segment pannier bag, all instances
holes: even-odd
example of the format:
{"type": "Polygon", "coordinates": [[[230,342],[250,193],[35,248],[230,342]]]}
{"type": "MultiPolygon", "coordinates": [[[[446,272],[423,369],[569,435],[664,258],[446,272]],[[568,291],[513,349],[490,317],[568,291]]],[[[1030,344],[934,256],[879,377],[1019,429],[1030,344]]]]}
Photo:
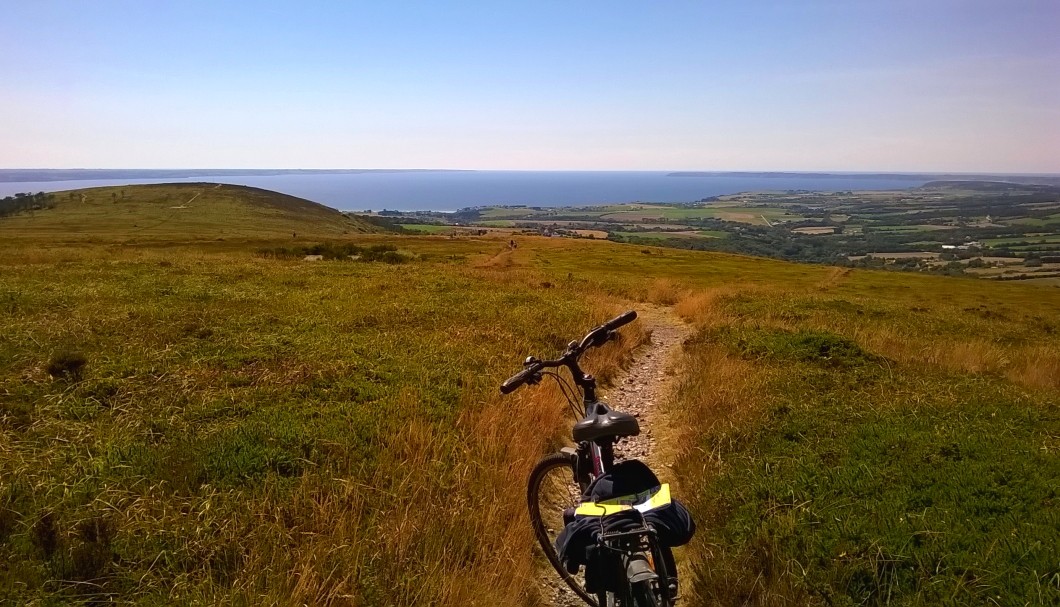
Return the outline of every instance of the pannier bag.
{"type": "Polygon", "coordinates": [[[676,574],[668,548],[688,543],[694,534],[695,526],[690,514],[680,502],[670,497],[669,486],[661,483],[653,472],[640,460],[627,460],[614,465],[610,472],[599,477],[587,488],[578,507],[564,512],[565,526],[555,541],[557,552],[569,573],[576,574],[581,566],[590,566],[586,573],[587,591],[591,578],[609,577],[606,572],[594,569],[609,569],[605,559],[597,559],[597,541],[600,533],[635,530],[643,523],[651,525],[656,531],[660,544],[666,548],[668,570],[676,574]]]}

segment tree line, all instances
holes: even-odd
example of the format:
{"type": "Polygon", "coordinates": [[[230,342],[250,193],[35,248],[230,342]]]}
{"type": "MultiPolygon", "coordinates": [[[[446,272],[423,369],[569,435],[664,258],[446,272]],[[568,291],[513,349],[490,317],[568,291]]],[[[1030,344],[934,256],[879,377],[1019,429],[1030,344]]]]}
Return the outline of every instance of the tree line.
{"type": "Polygon", "coordinates": [[[12,215],[19,213],[50,208],[54,206],[52,195],[42,192],[36,193],[17,193],[12,196],[8,196],[0,199],[0,217],[12,215]]]}

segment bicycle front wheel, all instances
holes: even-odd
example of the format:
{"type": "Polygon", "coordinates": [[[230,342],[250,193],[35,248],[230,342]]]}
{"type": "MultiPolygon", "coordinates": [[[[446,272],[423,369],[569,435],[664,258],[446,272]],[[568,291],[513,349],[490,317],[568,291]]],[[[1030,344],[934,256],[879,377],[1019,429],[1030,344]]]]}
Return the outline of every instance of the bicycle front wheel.
{"type": "Polygon", "coordinates": [[[540,460],[531,473],[529,480],[527,495],[528,507],[531,524],[541,549],[556,572],[573,592],[589,605],[596,607],[598,602],[585,590],[581,575],[572,575],[566,571],[555,548],[555,541],[559,533],[564,527],[564,510],[578,506],[580,499],[580,489],[575,479],[573,463],[568,455],[561,453],[554,453],[540,460]]]}

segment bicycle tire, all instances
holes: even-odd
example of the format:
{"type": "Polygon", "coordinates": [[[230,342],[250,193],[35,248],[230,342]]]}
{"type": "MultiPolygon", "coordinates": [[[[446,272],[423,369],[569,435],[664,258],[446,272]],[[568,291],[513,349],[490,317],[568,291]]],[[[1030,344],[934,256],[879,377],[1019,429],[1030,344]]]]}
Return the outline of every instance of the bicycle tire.
{"type": "MultiPolygon", "coordinates": [[[[549,522],[546,517],[554,519],[556,512],[546,512],[541,506],[549,496],[543,494],[551,490],[542,486],[551,480],[551,475],[556,474],[561,468],[567,475],[570,489],[576,496],[580,494],[574,475],[574,468],[569,456],[562,453],[553,453],[543,458],[536,464],[529,477],[527,493],[527,501],[531,524],[541,549],[557,574],[582,600],[592,607],[598,607],[598,603],[584,588],[577,578],[568,573],[561,562],[549,533],[549,522]]],[[[556,521],[552,520],[551,525],[556,526],[556,521]]]]}

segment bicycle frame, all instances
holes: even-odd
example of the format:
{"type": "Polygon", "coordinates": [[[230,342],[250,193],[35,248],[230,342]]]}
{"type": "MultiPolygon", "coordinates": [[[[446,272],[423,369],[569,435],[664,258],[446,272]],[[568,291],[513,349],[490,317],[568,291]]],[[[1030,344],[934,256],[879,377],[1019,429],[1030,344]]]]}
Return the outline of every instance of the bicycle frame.
{"type": "MultiPolygon", "coordinates": [[[[594,441],[581,443],[571,455],[575,458],[573,462],[576,476],[575,480],[583,492],[595,478],[607,473],[610,469],[614,462],[614,439],[607,438],[594,441]]],[[[576,361],[572,361],[565,365],[571,373],[575,384],[583,391],[583,415],[588,416],[594,411],[599,401],[596,395],[596,381],[594,377],[582,372],[576,361]]]]}

